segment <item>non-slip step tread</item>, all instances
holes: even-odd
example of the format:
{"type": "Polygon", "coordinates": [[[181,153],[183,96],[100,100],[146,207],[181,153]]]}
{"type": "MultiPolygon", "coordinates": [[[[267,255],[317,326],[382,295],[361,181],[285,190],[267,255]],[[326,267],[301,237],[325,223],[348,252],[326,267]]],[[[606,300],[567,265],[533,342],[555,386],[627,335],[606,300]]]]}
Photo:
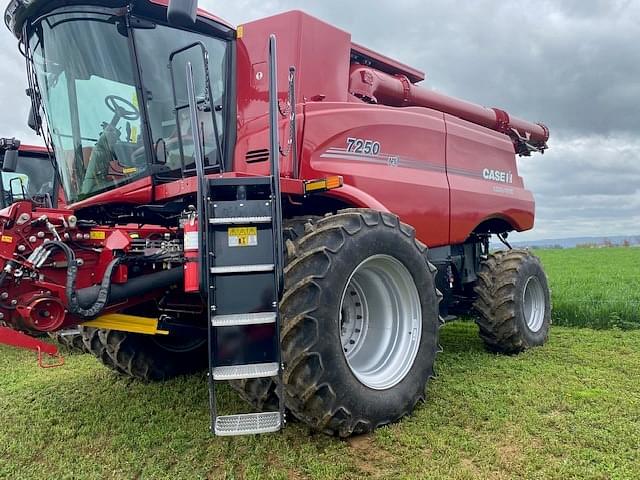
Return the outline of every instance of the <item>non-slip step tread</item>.
{"type": "Polygon", "coordinates": [[[213,369],[213,379],[217,381],[234,380],[271,377],[278,375],[279,369],[279,365],[276,361],[271,363],[251,364],[215,367],[213,369]]]}
{"type": "Polygon", "coordinates": [[[258,313],[248,313],[224,315],[217,315],[212,318],[212,326],[215,327],[241,326],[271,324],[276,322],[276,312],[260,312],[258,313]]]}
{"type": "Polygon", "coordinates": [[[258,264],[254,265],[235,265],[229,266],[211,267],[211,274],[224,274],[247,273],[253,273],[268,272],[273,271],[275,267],[274,264],[258,264]]]}
{"type": "Polygon", "coordinates": [[[230,217],[210,218],[209,223],[213,225],[240,224],[257,224],[272,223],[272,216],[249,216],[247,217],[230,217]]]}
{"type": "Polygon", "coordinates": [[[281,429],[282,423],[280,412],[262,412],[260,413],[245,414],[222,416],[217,417],[215,421],[214,433],[219,436],[226,436],[245,435],[276,432],[281,429]]]}

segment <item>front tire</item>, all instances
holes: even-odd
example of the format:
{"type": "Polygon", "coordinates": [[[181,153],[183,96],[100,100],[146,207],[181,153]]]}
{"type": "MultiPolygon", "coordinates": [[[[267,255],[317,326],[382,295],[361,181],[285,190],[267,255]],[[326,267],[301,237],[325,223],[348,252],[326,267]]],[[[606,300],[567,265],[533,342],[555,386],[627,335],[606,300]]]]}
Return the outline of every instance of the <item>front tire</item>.
{"type": "MultiPolygon", "coordinates": [[[[289,263],[285,269],[285,292],[281,305],[282,324],[281,339],[285,367],[284,378],[285,404],[296,417],[317,430],[342,437],[369,432],[380,426],[394,422],[413,411],[418,403],[424,399],[426,382],[433,376],[440,321],[438,313],[439,295],[435,287],[435,269],[427,260],[426,247],[416,239],[414,229],[400,222],[395,215],[367,210],[346,210],[322,219],[309,226],[304,236],[288,246],[289,263]]],[[[249,380],[243,386],[246,392],[265,392],[263,386],[249,380]]],[[[261,395],[262,400],[272,397],[261,395]]]]}
{"type": "Polygon", "coordinates": [[[491,351],[509,354],[519,353],[530,348],[544,345],[548,338],[551,321],[551,305],[547,278],[539,259],[526,250],[511,250],[492,254],[482,263],[475,289],[477,297],[474,307],[477,313],[476,321],[480,330],[480,336],[491,351]]]}

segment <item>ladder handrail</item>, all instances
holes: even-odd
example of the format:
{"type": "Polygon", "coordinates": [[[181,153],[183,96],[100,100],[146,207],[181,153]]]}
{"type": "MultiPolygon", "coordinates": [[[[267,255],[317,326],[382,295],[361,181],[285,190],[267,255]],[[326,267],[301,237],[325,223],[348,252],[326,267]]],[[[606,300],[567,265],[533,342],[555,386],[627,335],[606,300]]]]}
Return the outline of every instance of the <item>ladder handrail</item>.
{"type": "MultiPolygon", "coordinates": [[[[271,173],[273,180],[273,190],[275,211],[274,226],[274,230],[278,232],[282,230],[282,213],[280,179],[280,151],[278,121],[278,98],[277,75],[277,44],[275,35],[271,34],[269,38],[269,116],[270,138],[270,161],[271,173]]],[[[281,243],[283,239],[278,239],[274,247],[278,249],[275,252],[276,267],[278,287],[278,298],[282,294],[284,283],[282,276],[282,271],[284,266],[283,251],[281,243]]]]}
{"type": "MultiPolygon", "coordinates": [[[[269,107],[270,141],[270,151],[272,182],[273,206],[274,213],[273,218],[275,275],[276,287],[276,299],[278,304],[274,307],[279,311],[279,302],[284,291],[284,268],[282,227],[282,211],[280,181],[280,151],[278,122],[277,54],[277,43],[275,34],[271,34],[269,39],[269,107]]],[[[283,422],[285,422],[285,409],[283,379],[284,366],[282,360],[281,349],[279,345],[278,352],[279,376],[280,380],[276,388],[279,401],[279,411],[283,422]]],[[[278,312],[276,323],[276,332],[278,344],[280,345],[280,317],[278,312]]]]}

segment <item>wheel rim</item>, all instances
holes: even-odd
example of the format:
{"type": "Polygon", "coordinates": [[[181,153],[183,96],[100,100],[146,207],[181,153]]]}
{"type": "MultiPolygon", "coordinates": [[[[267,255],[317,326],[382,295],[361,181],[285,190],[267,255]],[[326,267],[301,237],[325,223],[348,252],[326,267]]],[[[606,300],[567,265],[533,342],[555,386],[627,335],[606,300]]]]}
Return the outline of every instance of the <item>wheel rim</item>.
{"type": "Polygon", "coordinates": [[[523,295],[523,303],[525,319],[528,327],[532,332],[536,332],[540,331],[544,323],[545,311],[545,297],[543,288],[539,280],[536,276],[530,276],[525,284],[523,295]]]}
{"type": "Polygon", "coordinates": [[[419,348],[422,332],[422,312],[419,294],[411,273],[399,260],[387,255],[377,255],[369,258],[360,264],[351,275],[342,294],[340,313],[340,334],[343,352],[351,370],[361,383],[370,388],[378,390],[388,389],[396,385],[404,379],[413,365],[419,348]]]}

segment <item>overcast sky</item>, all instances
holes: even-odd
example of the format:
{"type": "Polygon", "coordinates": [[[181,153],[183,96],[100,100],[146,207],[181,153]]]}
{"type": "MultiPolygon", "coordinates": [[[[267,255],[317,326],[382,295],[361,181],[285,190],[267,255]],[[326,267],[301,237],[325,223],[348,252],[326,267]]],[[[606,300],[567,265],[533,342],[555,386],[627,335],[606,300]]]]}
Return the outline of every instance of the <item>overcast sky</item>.
{"type": "MultiPolygon", "coordinates": [[[[353,40],[427,72],[426,85],[439,91],[485,105],[503,108],[512,114],[533,121],[542,121],[550,127],[552,134],[549,152],[519,160],[519,171],[537,199],[537,219],[534,231],[516,236],[519,240],[591,235],[640,234],[640,0],[566,0],[562,1],[480,0],[463,2],[414,0],[371,0],[367,1],[309,0],[201,0],[200,5],[236,25],[264,16],[295,8],[304,10],[352,33],[353,40]]],[[[38,141],[25,126],[28,108],[25,89],[24,63],[17,51],[15,40],[3,26],[0,36],[0,60],[3,66],[0,87],[3,96],[0,135],[19,137],[26,141],[38,141]]]]}

